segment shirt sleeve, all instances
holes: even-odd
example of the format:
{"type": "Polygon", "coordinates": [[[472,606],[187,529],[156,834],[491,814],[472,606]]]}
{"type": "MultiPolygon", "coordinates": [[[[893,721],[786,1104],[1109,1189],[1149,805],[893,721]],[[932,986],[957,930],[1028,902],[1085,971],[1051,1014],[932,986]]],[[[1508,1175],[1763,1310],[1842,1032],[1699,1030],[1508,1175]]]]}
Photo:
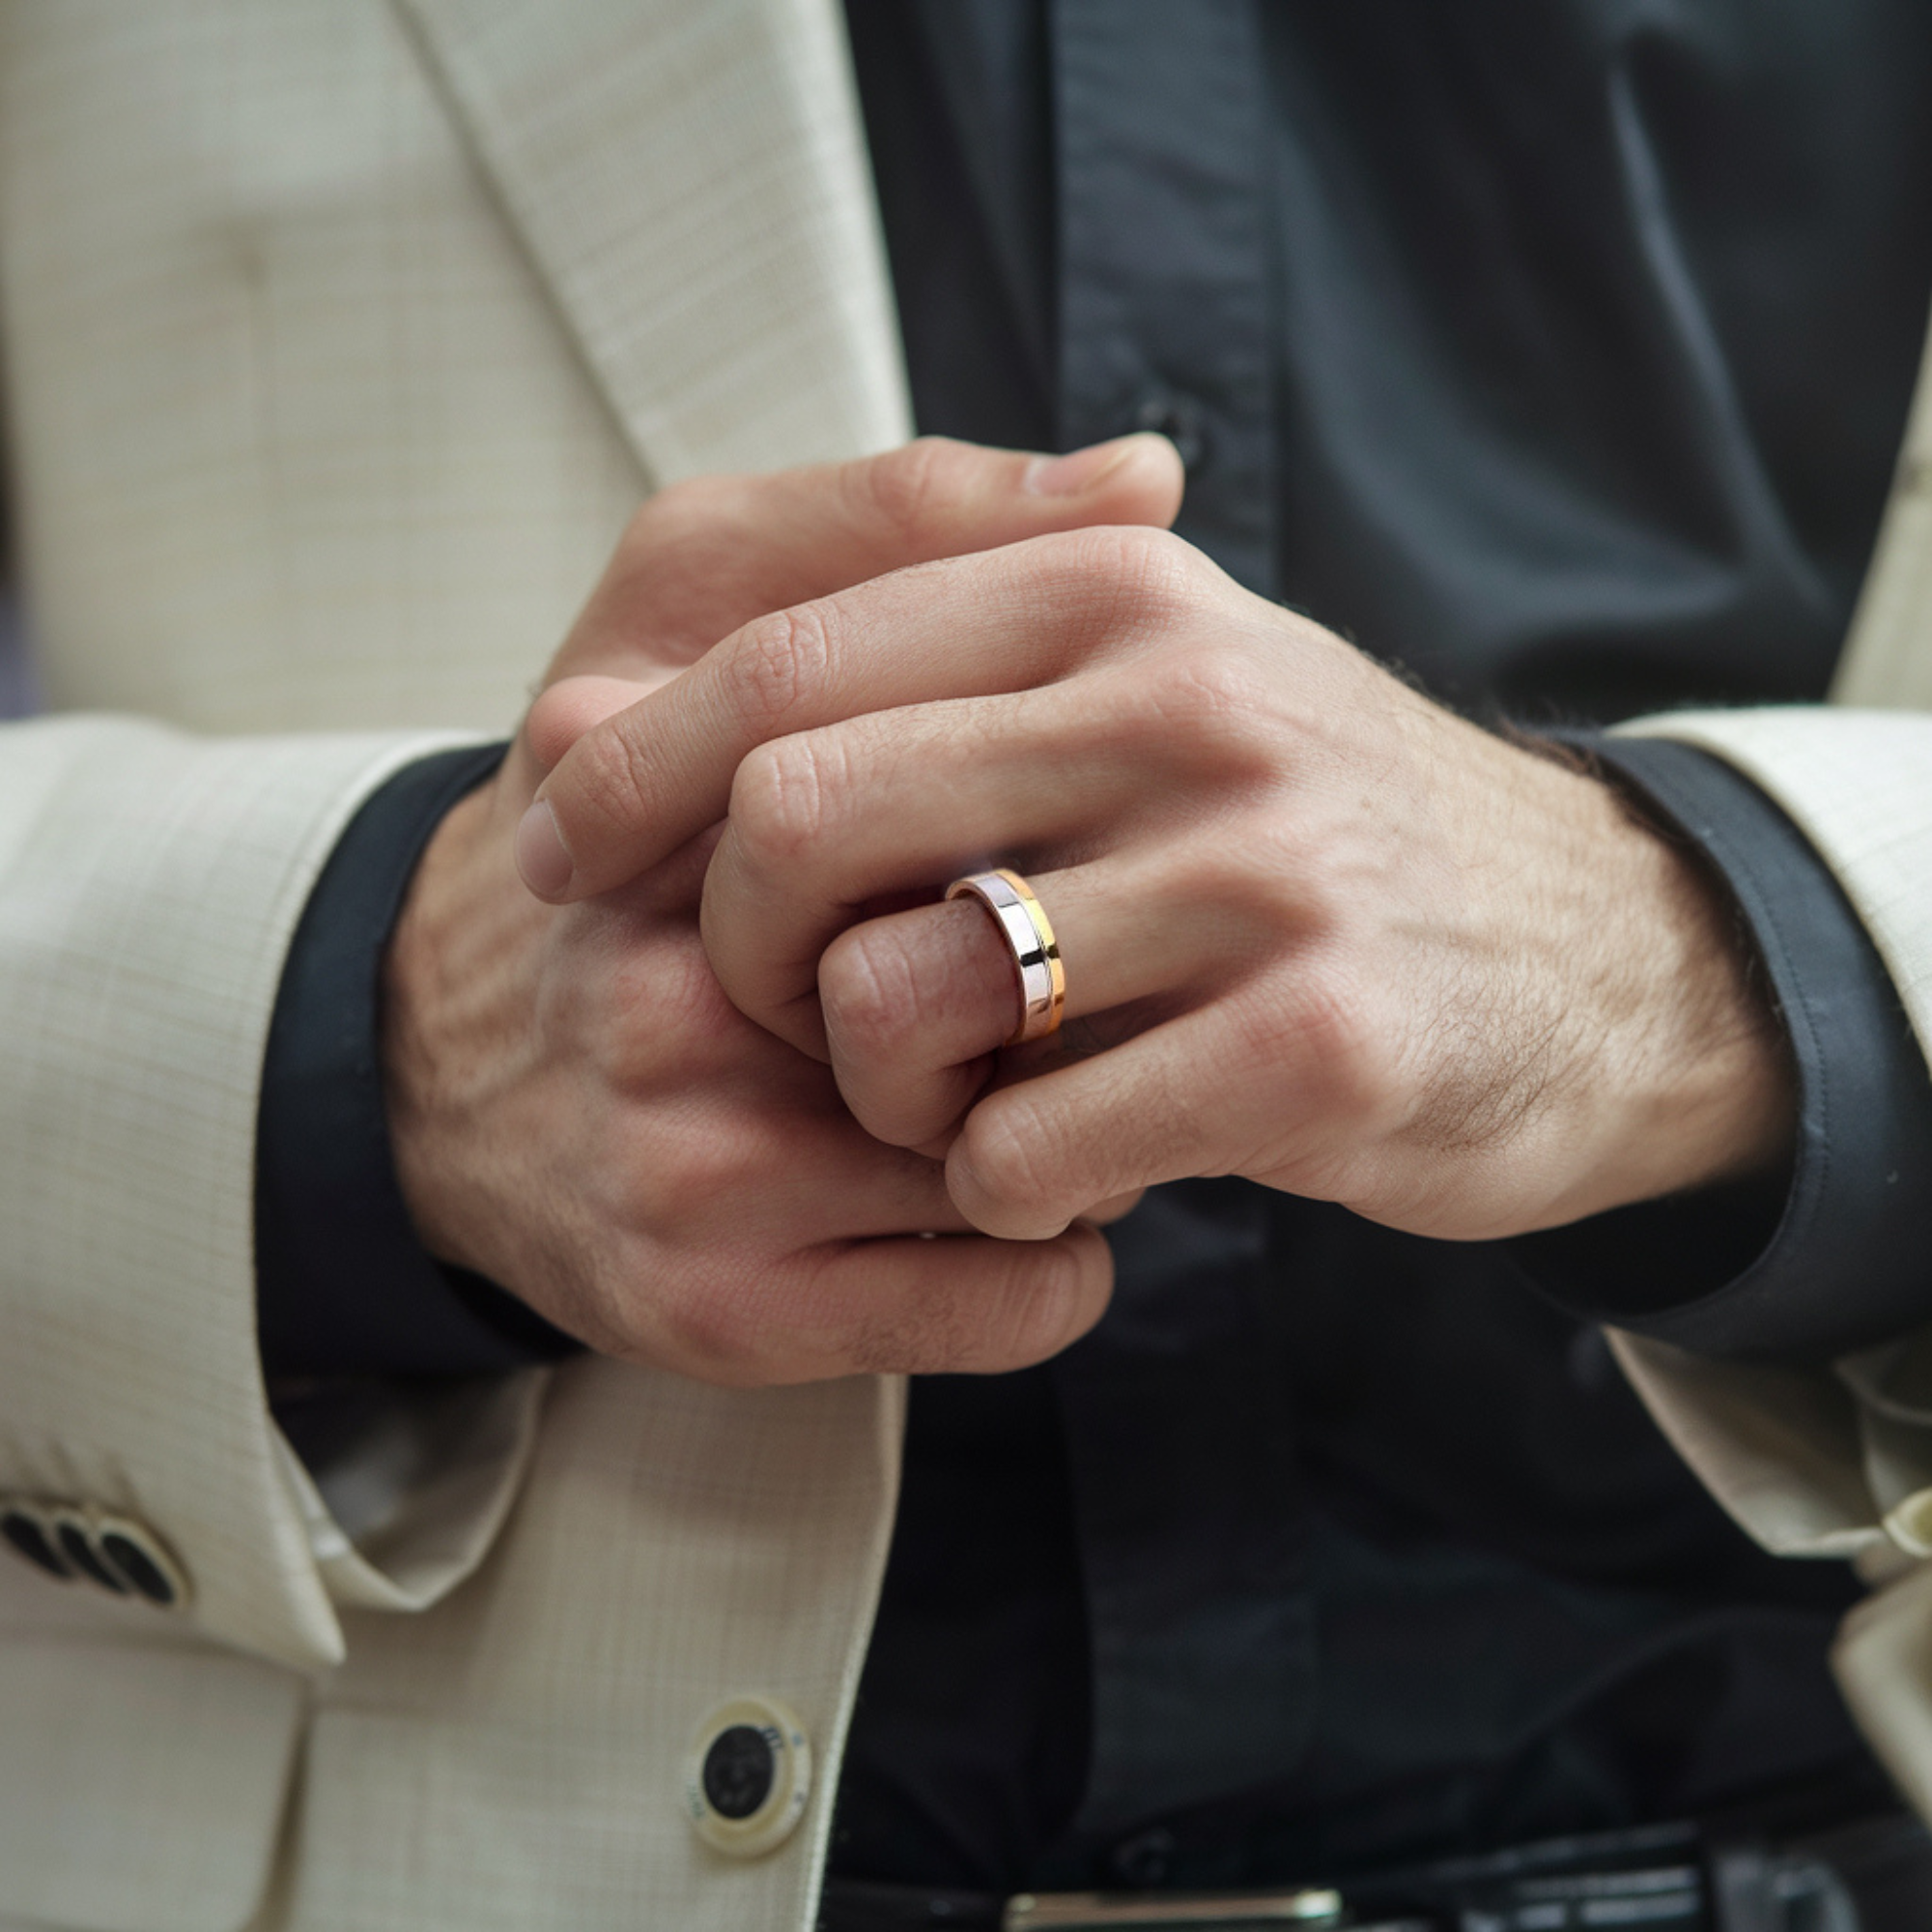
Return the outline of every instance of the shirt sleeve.
{"type": "Polygon", "coordinates": [[[1774,802],[1733,767],[1690,746],[1663,740],[1592,737],[1582,743],[1611,781],[1628,788],[1659,828],[1694,848],[1726,885],[1788,1035],[1798,1083],[1798,1130],[1789,1166],[1763,1179],[1622,1208],[1508,1244],[1537,1286],[1577,1313],[1715,1357],[1820,1362],[1920,1325],[1932,1315],[1932,1080],[1892,984],[1866,932],[1824,861],[1774,802]]]}
{"type": "Polygon", "coordinates": [[[279,984],[266,1052],[258,1125],[256,1181],[257,1301],[261,1355],[278,1416],[314,1406],[315,1383],[348,1378],[492,1376],[570,1353],[578,1345],[505,1292],[476,1275],[437,1263],[417,1240],[396,1178],[384,1099],[379,1043],[381,962],[416,864],[441,817],[501,763],[501,744],[437,753],[405,767],[373,794],[351,822],[306,901],[279,984]]]}

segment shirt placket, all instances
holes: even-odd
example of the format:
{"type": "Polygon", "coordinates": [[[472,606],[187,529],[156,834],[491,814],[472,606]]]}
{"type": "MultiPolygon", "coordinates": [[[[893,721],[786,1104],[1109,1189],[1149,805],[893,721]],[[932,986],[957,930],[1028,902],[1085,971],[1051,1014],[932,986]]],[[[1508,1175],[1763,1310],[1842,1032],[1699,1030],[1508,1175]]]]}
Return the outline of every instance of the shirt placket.
{"type": "Polygon", "coordinates": [[[1275,492],[1268,343],[1270,279],[1264,190],[1264,105],[1258,29],[1251,0],[1055,0],[1050,12],[1058,195],[1059,433],[1069,449],[1135,430],[1155,429],[1173,438],[1187,467],[1187,494],[1176,528],[1249,587],[1269,595],[1274,582],[1275,492]]]}

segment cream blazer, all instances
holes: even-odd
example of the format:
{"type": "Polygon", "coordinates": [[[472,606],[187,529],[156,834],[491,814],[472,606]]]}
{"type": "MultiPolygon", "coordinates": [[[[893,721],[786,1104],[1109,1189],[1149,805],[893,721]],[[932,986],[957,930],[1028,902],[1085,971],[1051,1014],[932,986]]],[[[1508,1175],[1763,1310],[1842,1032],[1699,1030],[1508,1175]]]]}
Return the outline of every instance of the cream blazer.
{"type": "MultiPolygon", "coordinates": [[[[258,1065],[288,936],[339,829],[385,775],[453,733],[505,731],[639,497],[679,475],[866,453],[908,433],[899,355],[837,0],[143,0],[0,6],[0,294],[20,547],[49,718],[0,729],[0,1496],[111,1513],[151,1529],[193,1592],[179,1615],[0,1562],[0,1924],[122,1932],[487,1932],[487,1927],[807,1932],[895,1503],[903,1388],[891,1378],[730,1393],[595,1359],[406,1409],[312,1481],[267,1411],[252,1328],[251,1190],[258,1065]],[[734,1696],[782,1699],[815,1767],[795,1832],[757,1859],[716,1851],[691,1826],[687,1754],[705,1713],[734,1696]]],[[[1932,1341],[1911,1341],[1817,1375],[1714,1367],[1626,1338],[1622,1359],[1674,1442],[1738,1520],[1776,1549],[1858,1559],[1886,1586],[1849,1621],[1840,1662],[1852,1702],[1916,1802],[1932,1812],[1932,1341]]],[[[1782,802],[1829,858],[1873,933],[1923,1037],[1932,1037],[1932,719],[1900,707],[1932,705],[1932,404],[1921,405],[1841,682],[1850,707],[1675,718],[1656,725],[1733,759],[1782,802]]]]}

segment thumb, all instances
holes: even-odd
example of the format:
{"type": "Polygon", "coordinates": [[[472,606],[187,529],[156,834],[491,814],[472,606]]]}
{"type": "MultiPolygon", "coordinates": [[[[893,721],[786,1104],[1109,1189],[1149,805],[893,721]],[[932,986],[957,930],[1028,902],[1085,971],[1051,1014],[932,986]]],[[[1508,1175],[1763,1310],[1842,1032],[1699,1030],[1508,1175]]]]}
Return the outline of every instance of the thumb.
{"type": "Polygon", "coordinates": [[[904,565],[993,548],[1072,528],[1100,525],[1169,526],[1179,509],[1185,474],[1173,443],[1154,433],[1139,433],[1056,456],[989,448],[941,438],[924,438],[879,456],[838,466],[799,498],[800,535],[818,546],[830,579],[813,589],[820,596],[904,565]]]}

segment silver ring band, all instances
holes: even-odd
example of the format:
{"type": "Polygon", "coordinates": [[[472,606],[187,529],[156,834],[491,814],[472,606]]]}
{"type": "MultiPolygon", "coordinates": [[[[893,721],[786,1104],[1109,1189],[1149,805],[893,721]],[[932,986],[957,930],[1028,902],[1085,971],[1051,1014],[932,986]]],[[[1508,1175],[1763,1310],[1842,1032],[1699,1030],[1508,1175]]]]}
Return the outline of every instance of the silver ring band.
{"type": "Polygon", "coordinates": [[[1047,1037],[1060,1027],[1065,1002],[1065,974],[1054,930],[1041,904],[1022,875],[1007,867],[963,876],[947,888],[947,900],[970,894],[991,913],[1010,950],[1018,977],[1021,1005],[1021,1020],[1006,1045],[1015,1045],[1047,1037]]]}

